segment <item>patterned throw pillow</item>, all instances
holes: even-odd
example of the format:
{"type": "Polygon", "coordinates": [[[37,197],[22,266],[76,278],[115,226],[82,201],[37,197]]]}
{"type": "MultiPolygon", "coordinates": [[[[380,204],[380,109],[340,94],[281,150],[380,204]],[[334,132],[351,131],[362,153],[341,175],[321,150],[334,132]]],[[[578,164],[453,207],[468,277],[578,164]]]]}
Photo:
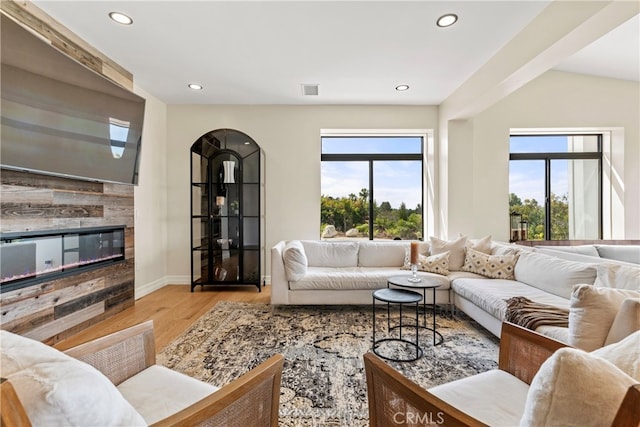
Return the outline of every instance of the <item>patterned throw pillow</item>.
{"type": "Polygon", "coordinates": [[[421,271],[434,273],[442,275],[449,275],[449,251],[446,252],[439,254],[426,257],[427,256],[419,255],[418,264],[418,270],[421,271]]]}
{"type": "Polygon", "coordinates": [[[514,269],[519,255],[512,254],[502,255],[490,255],[468,248],[467,248],[464,265],[462,267],[462,271],[470,272],[482,275],[490,278],[503,279],[514,279],[514,269]]]}

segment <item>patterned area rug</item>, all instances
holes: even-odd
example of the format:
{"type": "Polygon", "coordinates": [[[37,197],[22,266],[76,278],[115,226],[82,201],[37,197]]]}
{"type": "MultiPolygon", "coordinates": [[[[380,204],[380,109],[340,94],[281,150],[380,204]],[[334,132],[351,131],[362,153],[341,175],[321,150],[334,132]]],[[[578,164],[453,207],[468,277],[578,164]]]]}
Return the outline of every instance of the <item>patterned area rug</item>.
{"type": "MultiPolygon", "coordinates": [[[[280,426],[368,426],[366,383],[362,355],[371,350],[372,336],[372,310],[366,306],[287,306],[275,307],[265,304],[220,302],[158,355],[158,363],[219,387],[225,385],[262,362],[275,353],[282,353],[286,358],[282,380],[280,410],[280,426]]],[[[425,388],[468,376],[497,367],[498,339],[460,312],[453,319],[450,314],[438,313],[437,329],[444,337],[444,343],[433,348],[432,337],[426,330],[420,330],[420,341],[426,355],[415,362],[389,362],[393,367],[425,388]]],[[[386,309],[380,307],[376,312],[376,339],[386,333],[386,309]]],[[[406,358],[406,349],[390,344],[379,351],[406,358]]],[[[391,320],[397,322],[398,313],[391,311],[391,320]]],[[[415,335],[403,333],[403,338],[414,339],[415,335]]]]}

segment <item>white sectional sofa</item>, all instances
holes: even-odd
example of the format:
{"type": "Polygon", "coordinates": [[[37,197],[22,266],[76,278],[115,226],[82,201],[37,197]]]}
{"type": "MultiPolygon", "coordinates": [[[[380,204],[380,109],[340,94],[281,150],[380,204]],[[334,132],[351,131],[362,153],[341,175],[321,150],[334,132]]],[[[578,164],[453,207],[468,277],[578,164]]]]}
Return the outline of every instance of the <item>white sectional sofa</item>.
{"type": "MultiPolygon", "coordinates": [[[[640,266],[573,252],[530,247],[494,242],[488,237],[470,241],[463,237],[448,242],[433,238],[430,242],[420,243],[423,256],[446,253],[450,260],[450,272],[446,275],[423,272],[418,273],[438,278],[442,284],[436,293],[436,304],[453,304],[498,337],[507,309],[506,299],[513,297],[525,297],[535,302],[569,310],[574,289],[578,285],[595,285],[599,287],[622,288],[626,296],[640,297],[640,282],[640,266]]],[[[316,241],[281,241],[272,248],[271,261],[272,304],[370,304],[372,291],[387,286],[387,279],[394,275],[410,274],[405,267],[409,241],[316,241]]],[[[536,331],[566,343],[571,341],[569,327],[541,326],[536,331]]],[[[609,313],[608,324],[604,339],[613,319],[609,313]]],[[[623,299],[616,299],[619,306],[623,299]]],[[[640,329],[637,324],[631,328],[640,329]]]]}

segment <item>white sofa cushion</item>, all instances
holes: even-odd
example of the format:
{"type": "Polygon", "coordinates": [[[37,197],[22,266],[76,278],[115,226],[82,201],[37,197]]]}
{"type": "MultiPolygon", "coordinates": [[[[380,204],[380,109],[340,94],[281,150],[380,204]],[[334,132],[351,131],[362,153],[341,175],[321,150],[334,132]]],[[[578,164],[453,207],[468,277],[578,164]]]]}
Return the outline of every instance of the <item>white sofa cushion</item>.
{"type": "Polygon", "coordinates": [[[430,251],[431,255],[434,255],[450,251],[449,258],[449,270],[454,271],[460,270],[463,264],[464,264],[465,250],[467,240],[467,236],[462,236],[454,240],[446,241],[433,236],[430,236],[430,251]]]}
{"type": "Polygon", "coordinates": [[[640,290],[640,267],[636,267],[605,262],[597,265],[597,275],[594,285],[601,287],[605,287],[621,289],[640,290]]]}
{"type": "Polygon", "coordinates": [[[606,245],[596,244],[595,246],[601,258],[616,260],[636,264],[640,264],[640,245],[606,245]]]}
{"type": "MultiPolygon", "coordinates": [[[[490,426],[516,426],[522,416],[529,386],[517,378],[503,371],[496,369],[430,388],[429,392],[458,409],[490,426]]],[[[434,416],[434,421],[438,420],[434,416]]]]}
{"type": "Polygon", "coordinates": [[[596,257],[600,257],[600,256],[595,246],[591,245],[560,246],[538,245],[536,246],[537,250],[541,248],[572,253],[589,256],[596,257]]]}
{"type": "Polygon", "coordinates": [[[307,258],[309,267],[357,267],[358,259],[358,252],[359,246],[357,242],[335,242],[313,241],[303,240],[301,242],[304,248],[307,258]]]}
{"type": "Polygon", "coordinates": [[[562,308],[569,308],[569,300],[549,293],[531,286],[512,280],[481,278],[459,278],[452,281],[452,289],[459,295],[470,301],[498,319],[504,320],[507,306],[505,300],[514,297],[522,296],[539,303],[546,304],[562,308]]]}
{"type": "Polygon", "coordinates": [[[523,252],[520,255],[515,267],[514,275],[516,280],[561,297],[570,299],[573,285],[580,284],[593,284],[596,276],[596,268],[594,264],[590,264],[563,260],[550,256],[533,252],[523,252]]]}
{"type": "Polygon", "coordinates": [[[467,249],[471,248],[471,249],[487,254],[491,254],[493,244],[491,234],[479,239],[468,239],[466,245],[467,249]]]}
{"type": "Polygon", "coordinates": [[[610,426],[629,386],[635,383],[635,380],[609,362],[599,357],[595,357],[581,350],[570,348],[563,348],[558,350],[544,362],[533,379],[527,395],[524,413],[519,425],[530,427],[558,425],[567,426],[610,426]]]}
{"type": "Polygon", "coordinates": [[[606,346],[618,342],[636,331],[640,330],[640,298],[628,298],[623,301],[617,313],[611,326],[604,344],[606,346]]]}
{"type": "Polygon", "coordinates": [[[490,278],[503,279],[513,279],[515,266],[519,256],[515,254],[497,255],[490,255],[473,249],[468,247],[466,251],[465,260],[461,270],[476,273],[490,278]]]}
{"type": "Polygon", "coordinates": [[[307,273],[308,261],[302,243],[298,240],[292,240],[286,244],[285,248],[283,251],[283,259],[286,277],[288,281],[296,281],[301,279],[307,273]]]}
{"type": "Polygon", "coordinates": [[[402,267],[404,263],[406,250],[409,246],[409,242],[395,241],[384,242],[372,241],[359,241],[358,266],[363,267],[402,267]]]}
{"type": "Polygon", "coordinates": [[[117,388],[122,394],[137,410],[148,424],[152,424],[178,412],[188,407],[218,390],[215,386],[203,382],[162,366],[153,365],[121,383],[117,388]]]}
{"type": "Polygon", "coordinates": [[[591,352],[592,355],[600,357],[612,363],[628,375],[640,383],[640,331],[636,331],[620,341],[606,346],[591,352]]]}
{"type": "Polygon", "coordinates": [[[570,299],[569,326],[569,345],[589,352],[603,346],[620,307],[626,298],[640,298],[640,292],[636,291],[607,288],[597,287],[589,285],[576,285],[570,299]]]}
{"type": "Polygon", "coordinates": [[[105,425],[114,426],[146,426],[145,420],[120,393],[107,377],[89,364],[82,362],[38,341],[5,331],[0,331],[1,353],[0,376],[9,380],[13,386],[33,426],[60,426],[64,425],[87,426],[105,425]]]}

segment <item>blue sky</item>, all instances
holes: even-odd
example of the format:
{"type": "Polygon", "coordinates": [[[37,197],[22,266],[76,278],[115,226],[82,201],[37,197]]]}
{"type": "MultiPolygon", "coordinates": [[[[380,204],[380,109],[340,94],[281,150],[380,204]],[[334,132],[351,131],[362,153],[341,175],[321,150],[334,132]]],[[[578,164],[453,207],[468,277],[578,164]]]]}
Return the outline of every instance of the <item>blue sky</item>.
{"type": "MultiPolygon", "coordinates": [[[[403,201],[409,209],[413,209],[422,202],[421,161],[375,161],[374,166],[374,198],[378,204],[386,201],[390,203],[393,208],[398,208],[403,201]]],[[[323,153],[340,154],[351,154],[366,153],[370,154],[389,153],[421,153],[421,137],[392,137],[384,138],[350,137],[348,138],[323,138],[323,153]]],[[[326,161],[321,164],[321,191],[323,195],[335,197],[347,197],[352,193],[358,195],[361,189],[369,187],[368,178],[368,162],[364,161],[340,162],[326,161]]]]}

